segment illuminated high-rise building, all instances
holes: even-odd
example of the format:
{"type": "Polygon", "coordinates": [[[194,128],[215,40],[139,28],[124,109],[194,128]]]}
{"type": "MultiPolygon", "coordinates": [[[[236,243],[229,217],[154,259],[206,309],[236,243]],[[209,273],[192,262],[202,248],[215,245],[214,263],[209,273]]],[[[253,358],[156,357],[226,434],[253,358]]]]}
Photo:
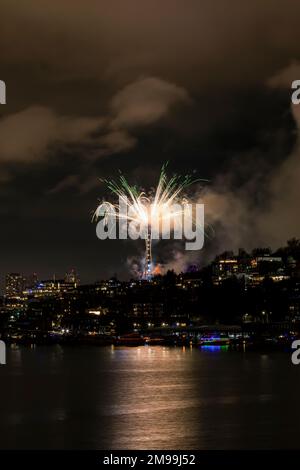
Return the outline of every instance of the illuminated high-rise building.
{"type": "Polygon", "coordinates": [[[10,273],[6,275],[6,277],[5,296],[8,298],[17,297],[21,296],[24,289],[25,283],[25,279],[23,275],[19,273],[10,273]]]}
{"type": "Polygon", "coordinates": [[[64,277],[65,284],[73,287],[77,287],[79,284],[79,278],[77,272],[74,270],[76,269],[71,269],[70,271],[65,274],[65,279],[64,277]]]}
{"type": "Polygon", "coordinates": [[[36,273],[32,273],[31,275],[27,276],[26,281],[26,288],[35,288],[38,284],[38,277],[36,273]]]}

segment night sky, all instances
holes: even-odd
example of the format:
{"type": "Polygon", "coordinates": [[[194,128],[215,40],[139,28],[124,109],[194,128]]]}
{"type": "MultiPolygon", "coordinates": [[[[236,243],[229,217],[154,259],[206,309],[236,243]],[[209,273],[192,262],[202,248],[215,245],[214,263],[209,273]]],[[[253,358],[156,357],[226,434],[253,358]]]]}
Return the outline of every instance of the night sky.
{"type": "Polygon", "coordinates": [[[115,177],[120,169],[131,182],[147,188],[155,184],[162,163],[169,160],[169,170],[194,174],[209,181],[203,189],[195,187],[193,197],[205,202],[207,222],[214,228],[214,236],[207,240],[201,253],[186,255],[178,245],[163,242],[155,247],[157,259],[178,270],[193,262],[204,263],[221,250],[242,247],[250,249],[258,245],[277,247],[293,236],[299,237],[300,155],[298,144],[298,127],[300,123],[300,106],[291,106],[291,80],[300,79],[300,61],[299,2],[288,0],[255,0],[247,3],[236,0],[150,0],[60,0],[28,1],[1,0],[0,27],[0,77],[7,85],[7,105],[0,105],[0,138],[1,284],[7,272],[37,273],[42,278],[61,276],[70,268],[76,268],[84,283],[116,274],[121,277],[129,276],[143,249],[143,242],[99,241],[90,218],[100,199],[107,194],[99,178],[115,177]]]}

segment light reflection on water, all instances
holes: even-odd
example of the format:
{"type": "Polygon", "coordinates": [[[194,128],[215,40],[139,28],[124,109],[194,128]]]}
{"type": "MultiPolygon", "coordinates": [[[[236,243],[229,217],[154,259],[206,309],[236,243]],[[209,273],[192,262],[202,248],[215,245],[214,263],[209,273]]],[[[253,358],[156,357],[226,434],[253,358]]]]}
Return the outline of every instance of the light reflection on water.
{"type": "Polygon", "coordinates": [[[196,348],[142,347],[121,348],[70,347],[45,347],[34,348],[16,347],[8,350],[7,366],[0,369],[0,415],[1,448],[178,449],[263,448],[299,448],[297,429],[300,413],[298,406],[298,399],[300,388],[300,375],[297,367],[293,366],[288,355],[279,353],[269,354],[230,352],[219,346],[208,346],[200,350],[196,348]]]}

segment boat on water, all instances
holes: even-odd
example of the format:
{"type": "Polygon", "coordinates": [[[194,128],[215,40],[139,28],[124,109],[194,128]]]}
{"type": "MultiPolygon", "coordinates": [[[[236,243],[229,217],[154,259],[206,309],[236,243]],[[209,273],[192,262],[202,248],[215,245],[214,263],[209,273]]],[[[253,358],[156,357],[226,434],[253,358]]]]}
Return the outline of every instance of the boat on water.
{"type": "Polygon", "coordinates": [[[202,336],[198,342],[199,346],[225,346],[230,344],[230,339],[226,336],[209,335],[205,336],[202,336]]]}
{"type": "Polygon", "coordinates": [[[144,337],[145,341],[145,344],[150,345],[148,346],[164,345],[166,344],[166,340],[164,338],[160,337],[153,337],[149,336],[151,337],[144,337]]]}
{"type": "Polygon", "coordinates": [[[127,333],[129,334],[122,335],[118,337],[114,340],[114,345],[117,346],[140,346],[145,344],[146,342],[144,337],[143,337],[138,333],[127,333]]]}

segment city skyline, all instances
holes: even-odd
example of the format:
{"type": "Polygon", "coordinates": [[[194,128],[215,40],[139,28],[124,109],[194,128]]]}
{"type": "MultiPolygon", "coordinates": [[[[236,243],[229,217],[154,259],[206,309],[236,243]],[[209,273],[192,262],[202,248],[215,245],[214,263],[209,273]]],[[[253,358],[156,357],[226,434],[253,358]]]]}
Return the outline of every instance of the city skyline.
{"type": "Polygon", "coordinates": [[[221,253],[206,267],[192,266],[187,272],[176,274],[173,270],[143,280],[142,271],[139,278],[123,281],[114,278],[96,281],[90,284],[82,284],[76,271],[72,269],[61,278],[39,279],[37,274],[27,277],[20,273],[7,273],[5,295],[0,307],[0,324],[2,337],[11,342],[47,344],[60,343],[66,344],[139,345],[148,344],[219,345],[243,348],[243,341],[247,341],[247,348],[285,348],[293,338],[297,337],[300,321],[299,297],[300,261],[300,240],[293,238],[273,253],[269,248],[257,248],[250,253],[242,249],[235,253],[228,251],[221,253]]]}
{"type": "MultiPolygon", "coordinates": [[[[227,250],[218,254],[209,262],[202,266],[198,263],[190,264],[184,271],[174,272],[178,275],[205,270],[210,265],[218,264],[223,257],[225,264],[229,262],[227,272],[233,275],[235,274],[234,268],[238,258],[251,264],[250,260],[275,262],[273,264],[286,262],[295,269],[300,269],[300,240],[296,238],[292,238],[283,246],[273,250],[269,247],[264,246],[255,248],[250,252],[241,247],[237,251],[227,250]]],[[[64,273],[48,273],[48,276],[41,277],[37,272],[31,272],[27,274],[23,272],[8,272],[5,276],[5,292],[9,288],[11,277],[16,285],[21,286],[17,289],[20,293],[24,288],[28,288],[40,282],[67,282],[86,285],[113,279],[124,281],[116,276],[111,276],[108,278],[96,278],[91,283],[81,282],[79,271],[75,267],[64,270],[64,273]]],[[[143,278],[143,262],[141,264],[139,273],[130,277],[128,272],[127,281],[135,280],[136,281],[146,281],[151,282],[151,277],[147,279],[143,278]]],[[[159,270],[153,273],[153,278],[165,275],[169,271],[168,266],[161,265],[159,270]]],[[[252,267],[258,266],[256,262],[252,267]]]]}

